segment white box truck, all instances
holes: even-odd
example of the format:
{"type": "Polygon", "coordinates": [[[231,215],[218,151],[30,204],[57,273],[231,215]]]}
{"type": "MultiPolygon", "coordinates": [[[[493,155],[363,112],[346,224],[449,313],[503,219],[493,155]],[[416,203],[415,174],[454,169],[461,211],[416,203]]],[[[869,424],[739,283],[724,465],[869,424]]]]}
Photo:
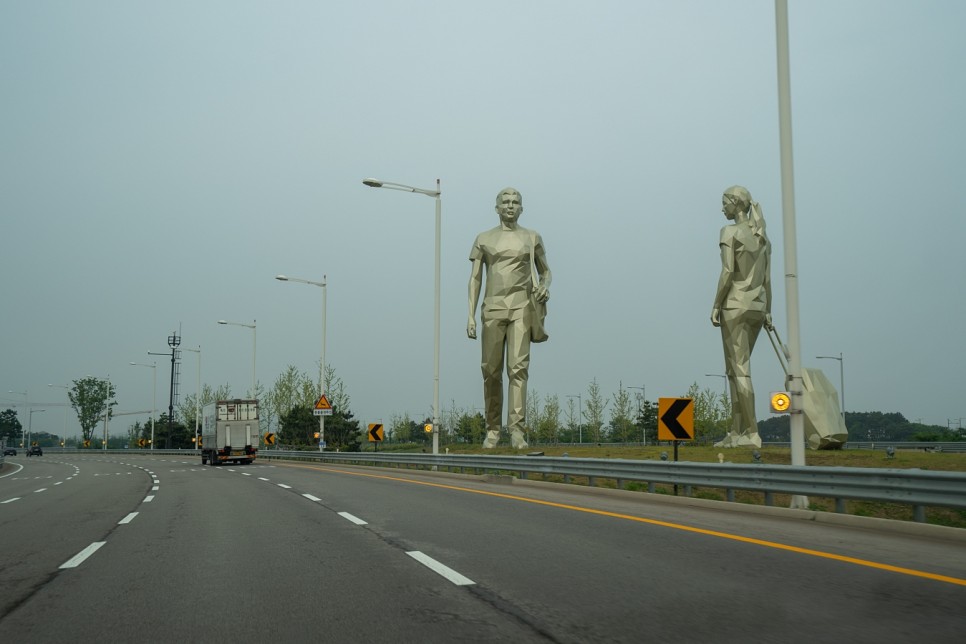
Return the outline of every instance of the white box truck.
{"type": "Polygon", "coordinates": [[[217,465],[229,462],[251,463],[256,459],[259,437],[258,400],[233,399],[217,401],[205,405],[202,412],[203,424],[201,453],[203,464],[217,465]]]}

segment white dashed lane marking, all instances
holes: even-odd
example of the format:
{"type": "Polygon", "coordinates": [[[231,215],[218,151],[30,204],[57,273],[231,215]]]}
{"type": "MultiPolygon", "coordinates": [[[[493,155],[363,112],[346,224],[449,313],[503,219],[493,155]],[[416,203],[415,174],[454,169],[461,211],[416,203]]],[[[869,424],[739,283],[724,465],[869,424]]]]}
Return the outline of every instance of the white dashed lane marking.
{"type": "Polygon", "coordinates": [[[107,543],[102,541],[100,542],[95,542],[88,546],[72,558],[59,567],[62,569],[74,568],[78,566],[95,552],[107,543]]]}

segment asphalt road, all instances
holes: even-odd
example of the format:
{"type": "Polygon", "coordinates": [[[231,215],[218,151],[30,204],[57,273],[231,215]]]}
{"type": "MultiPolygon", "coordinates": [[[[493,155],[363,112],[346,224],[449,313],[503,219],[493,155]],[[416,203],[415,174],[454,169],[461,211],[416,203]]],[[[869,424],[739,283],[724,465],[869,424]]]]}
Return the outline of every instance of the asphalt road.
{"type": "Polygon", "coordinates": [[[794,511],[759,513],[721,503],[701,507],[654,495],[401,470],[260,461],[250,466],[201,467],[199,457],[54,455],[8,458],[0,476],[0,639],[19,642],[645,642],[961,642],[966,628],[966,543],[959,530],[911,530],[906,535],[872,519],[840,525],[804,520],[794,511]]]}

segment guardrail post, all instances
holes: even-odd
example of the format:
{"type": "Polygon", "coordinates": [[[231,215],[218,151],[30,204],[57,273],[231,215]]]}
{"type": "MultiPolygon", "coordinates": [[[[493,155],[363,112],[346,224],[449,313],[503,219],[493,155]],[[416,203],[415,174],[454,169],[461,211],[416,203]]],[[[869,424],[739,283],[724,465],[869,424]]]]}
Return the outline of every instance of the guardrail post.
{"type": "Polygon", "coordinates": [[[925,512],[925,507],[921,505],[913,505],[913,517],[915,522],[923,523],[926,521],[925,512]]]}
{"type": "Polygon", "coordinates": [[[838,497],[835,500],[835,512],[841,514],[846,513],[846,502],[844,498],[838,497]]]}
{"type": "Polygon", "coordinates": [[[726,490],[726,500],[729,502],[735,502],[735,493],[734,489],[729,488],[727,489],[726,490]]]}
{"type": "Polygon", "coordinates": [[[767,490],[764,494],[764,502],[766,506],[774,506],[774,494],[767,490]]]}

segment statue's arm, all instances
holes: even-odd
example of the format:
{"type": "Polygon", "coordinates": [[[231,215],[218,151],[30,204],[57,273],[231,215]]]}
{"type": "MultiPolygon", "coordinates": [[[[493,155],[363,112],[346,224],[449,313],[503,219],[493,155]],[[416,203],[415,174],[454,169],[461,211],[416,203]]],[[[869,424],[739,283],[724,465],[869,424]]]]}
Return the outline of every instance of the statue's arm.
{"type": "Polygon", "coordinates": [[[724,304],[731,286],[733,279],[734,256],[732,245],[723,230],[720,246],[722,268],[720,274],[713,306],[711,317],[711,321],[714,326],[720,326],[720,311],[724,304]]]}
{"type": "Polygon", "coordinates": [[[534,249],[534,263],[539,280],[539,282],[535,289],[535,294],[539,302],[545,302],[549,300],[549,290],[552,280],[552,275],[541,238],[537,234],[534,249]]]}
{"type": "Polygon", "coordinates": [[[483,277],[483,264],[482,259],[473,259],[471,266],[471,271],[468,286],[468,311],[467,334],[469,338],[474,339],[477,337],[475,316],[481,290],[483,277]]]}
{"type": "Polygon", "coordinates": [[[770,276],[770,247],[768,250],[768,255],[766,258],[766,272],[764,278],[764,283],[766,299],[766,309],[765,326],[767,330],[771,331],[774,327],[771,314],[772,296],[772,288],[770,276]]]}

